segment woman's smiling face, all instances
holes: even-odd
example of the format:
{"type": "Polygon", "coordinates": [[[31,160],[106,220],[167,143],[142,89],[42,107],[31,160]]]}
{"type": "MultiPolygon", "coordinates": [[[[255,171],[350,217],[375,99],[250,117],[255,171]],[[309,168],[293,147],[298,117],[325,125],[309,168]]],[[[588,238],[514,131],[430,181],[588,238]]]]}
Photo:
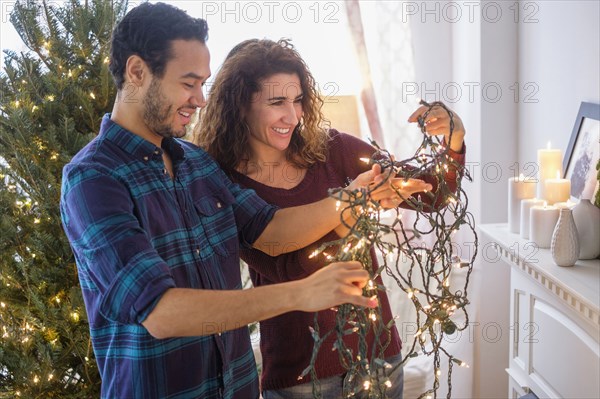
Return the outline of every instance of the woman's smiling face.
{"type": "Polygon", "coordinates": [[[299,77],[295,74],[279,73],[262,80],[261,91],[254,93],[248,110],[246,114],[246,122],[250,130],[249,142],[255,155],[260,157],[260,153],[276,151],[284,152],[288,148],[292,135],[302,116],[302,90],[299,77]]]}

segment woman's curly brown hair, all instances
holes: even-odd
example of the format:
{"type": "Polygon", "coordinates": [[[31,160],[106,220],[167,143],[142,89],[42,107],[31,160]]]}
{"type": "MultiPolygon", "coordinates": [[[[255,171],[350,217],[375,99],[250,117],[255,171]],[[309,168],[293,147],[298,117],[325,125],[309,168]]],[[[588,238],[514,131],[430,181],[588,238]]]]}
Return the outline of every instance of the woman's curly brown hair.
{"type": "Polygon", "coordinates": [[[216,76],[208,97],[207,104],[200,114],[200,120],[194,130],[194,142],[209,153],[221,166],[225,171],[230,171],[244,166],[250,157],[249,129],[243,116],[250,106],[253,94],[260,91],[263,82],[270,77],[279,73],[297,74],[301,83],[303,116],[301,121],[295,129],[286,152],[286,159],[298,167],[306,168],[318,161],[325,161],[328,137],[325,128],[321,126],[324,120],[321,110],[323,101],[316,88],[316,82],[305,63],[289,41],[284,39],[277,41],[252,39],[240,43],[231,50],[216,76]]]}

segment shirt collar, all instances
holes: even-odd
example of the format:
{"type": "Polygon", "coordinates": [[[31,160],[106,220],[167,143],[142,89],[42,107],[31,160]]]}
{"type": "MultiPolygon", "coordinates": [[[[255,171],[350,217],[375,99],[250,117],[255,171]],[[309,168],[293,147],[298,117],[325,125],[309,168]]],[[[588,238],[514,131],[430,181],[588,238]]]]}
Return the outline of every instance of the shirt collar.
{"type": "Polygon", "coordinates": [[[162,157],[163,150],[167,152],[171,157],[173,161],[184,159],[184,153],[183,149],[176,139],[172,138],[164,138],[160,148],[139,136],[125,129],[109,118],[112,114],[105,114],[101,123],[99,135],[103,138],[108,140],[119,146],[122,149],[137,158],[146,161],[154,157],[162,157]]]}

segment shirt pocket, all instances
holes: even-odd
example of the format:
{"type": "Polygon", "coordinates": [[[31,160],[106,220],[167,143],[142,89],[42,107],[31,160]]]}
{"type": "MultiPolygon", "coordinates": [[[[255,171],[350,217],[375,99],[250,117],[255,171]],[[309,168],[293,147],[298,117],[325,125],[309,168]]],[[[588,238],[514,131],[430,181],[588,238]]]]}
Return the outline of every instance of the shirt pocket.
{"type": "Polygon", "coordinates": [[[239,249],[238,242],[238,232],[233,210],[233,206],[235,199],[231,193],[227,189],[223,188],[218,191],[203,196],[194,201],[194,206],[199,215],[202,226],[208,243],[215,253],[225,256],[237,253],[239,249]]]}

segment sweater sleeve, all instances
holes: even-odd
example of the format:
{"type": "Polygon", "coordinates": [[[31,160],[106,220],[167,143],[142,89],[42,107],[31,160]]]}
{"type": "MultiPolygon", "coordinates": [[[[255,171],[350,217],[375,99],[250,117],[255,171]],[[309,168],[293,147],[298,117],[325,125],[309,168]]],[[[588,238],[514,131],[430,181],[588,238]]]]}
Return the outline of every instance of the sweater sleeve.
{"type": "MultiPolygon", "coordinates": [[[[463,147],[459,153],[449,148],[445,156],[449,157],[446,163],[448,169],[443,172],[444,179],[449,193],[456,193],[458,186],[458,182],[462,177],[458,170],[463,167],[465,163],[466,146],[464,143],[463,147]]],[[[446,198],[438,192],[440,188],[438,179],[430,170],[421,175],[415,177],[423,180],[432,185],[432,191],[431,196],[424,193],[416,193],[411,196],[416,199],[420,196],[423,203],[423,211],[430,212],[443,208],[446,204],[446,198]]],[[[412,210],[410,205],[404,200],[399,207],[412,210]]]]}
{"type": "MultiPolygon", "coordinates": [[[[263,252],[254,249],[246,250],[241,250],[241,257],[250,267],[254,272],[260,275],[269,282],[276,283],[297,280],[307,277],[327,264],[323,255],[315,256],[309,256],[324,243],[335,241],[340,238],[333,230],[320,239],[313,243],[305,247],[274,257],[268,255],[263,252]]],[[[332,249],[328,252],[335,253],[336,249],[332,249]]]]}
{"type": "MultiPolygon", "coordinates": [[[[341,238],[332,230],[317,241],[303,248],[294,243],[288,243],[282,244],[287,252],[276,257],[272,257],[262,252],[255,250],[241,250],[241,257],[261,279],[265,279],[272,283],[296,280],[307,277],[327,264],[325,255],[311,256],[322,244],[339,240],[341,238]]],[[[369,169],[368,164],[360,160],[360,158],[370,158],[375,149],[367,143],[355,137],[331,129],[328,145],[328,154],[327,159],[322,168],[317,168],[318,174],[314,190],[322,190],[323,194],[321,198],[308,200],[305,203],[326,198],[327,189],[344,186],[348,183],[348,179],[353,179],[359,174],[369,169]]],[[[332,248],[323,252],[332,254],[336,252],[338,248],[332,248]]]]}

